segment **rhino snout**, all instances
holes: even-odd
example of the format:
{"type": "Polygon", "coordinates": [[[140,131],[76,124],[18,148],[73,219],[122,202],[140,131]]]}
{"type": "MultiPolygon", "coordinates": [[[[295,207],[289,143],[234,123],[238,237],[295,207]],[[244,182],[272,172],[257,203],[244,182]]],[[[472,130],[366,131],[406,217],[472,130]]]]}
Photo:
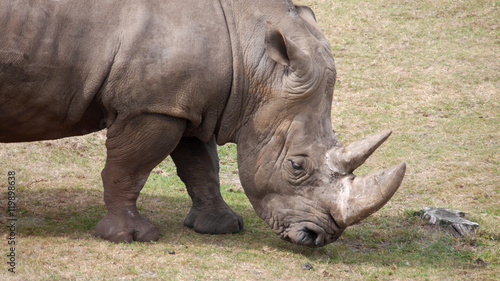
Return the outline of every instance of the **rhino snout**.
{"type": "Polygon", "coordinates": [[[339,238],[343,231],[343,229],[333,229],[327,232],[324,228],[314,223],[310,222],[301,222],[297,223],[290,227],[281,234],[281,238],[287,241],[292,242],[296,244],[311,247],[321,247],[333,242],[339,238]],[[334,233],[327,233],[332,231],[334,233]]]}

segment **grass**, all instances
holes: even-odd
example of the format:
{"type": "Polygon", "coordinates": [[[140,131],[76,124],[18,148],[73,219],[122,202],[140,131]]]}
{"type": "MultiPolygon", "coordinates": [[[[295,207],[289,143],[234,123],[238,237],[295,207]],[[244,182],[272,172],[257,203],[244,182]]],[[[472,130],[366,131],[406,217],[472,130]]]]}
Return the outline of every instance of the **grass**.
{"type": "MultiPolygon", "coordinates": [[[[152,173],[138,202],[139,210],[160,228],[161,237],[157,243],[112,244],[92,237],[94,226],[105,213],[100,176],[105,157],[103,132],[82,137],[43,142],[0,145],[0,173],[5,176],[8,170],[16,170],[16,201],[19,205],[16,255],[18,280],[84,280],[91,279],[156,280],[160,279],[193,280],[219,279],[229,280],[495,280],[500,274],[500,198],[499,105],[500,1],[400,1],[390,0],[352,1],[297,1],[312,6],[322,29],[332,46],[338,73],[332,115],[332,123],[339,139],[345,143],[388,128],[393,130],[393,135],[356,173],[361,174],[404,161],[409,165],[405,180],[393,199],[381,210],[358,225],[348,228],[337,242],[320,249],[304,248],[279,240],[255,214],[238,183],[234,144],[220,147],[222,195],[233,209],[244,217],[246,231],[232,235],[200,235],[182,226],[182,221],[190,206],[190,201],[170,159],[166,159],[152,173]],[[458,239],[438,228],[431,227],[412,213],[427,206],[444,207],[465,211],[468,218],[481,224],[475,235],[458,239]],[[304,264],[313,265],[311,270],[302,269],[304,264]]],[[[0,225],[2,257],[8,252],[6,227],[0,225]]],[[[4,210],[8,204],[3,182],[0,204],[4,210]]],[[[0,279],[10,278],[6,264],[2,261],[0,279]]],[[[6,224],[5,212],[1,213],[0,224],[6,224]]]]}

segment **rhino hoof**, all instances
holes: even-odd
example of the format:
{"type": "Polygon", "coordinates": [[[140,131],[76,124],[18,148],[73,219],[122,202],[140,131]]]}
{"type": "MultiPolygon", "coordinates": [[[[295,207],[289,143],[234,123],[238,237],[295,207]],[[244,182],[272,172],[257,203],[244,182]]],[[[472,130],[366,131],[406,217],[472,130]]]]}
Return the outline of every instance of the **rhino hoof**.
{"type": "Polygon", "coordinates": [[[157,241],[159,238],[159,232],[156,226],[146,219],[141,216],[137,213],[131,218],[120,217],[115,215],[111,215],[108,213],[104,218],[100,220],[96,227],[94,236],[113,242],[127,242],[129,243],[133,241],[144,242],[157,241]]]}
{"type": "Polygon", "coordinates": [[[221,210],[206,210],[200,211],[192,208],[184,221],[184,225],[188,227],[192,228],[197,232],[203,234],[217,234],[236,233],[242,231],[244,228],[243,220],[242,217],[235,213],[229,208],[221,210]]]}

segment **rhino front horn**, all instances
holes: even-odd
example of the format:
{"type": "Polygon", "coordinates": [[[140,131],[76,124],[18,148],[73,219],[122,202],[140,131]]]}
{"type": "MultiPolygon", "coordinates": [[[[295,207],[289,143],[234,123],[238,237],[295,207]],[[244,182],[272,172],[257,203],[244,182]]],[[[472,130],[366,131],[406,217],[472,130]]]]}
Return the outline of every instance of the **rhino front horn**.
{"type": "Polygon", "coordinates": [[[357,223],[378,210],[390,200],[400,185],[404,177],[406,168],[405,162],[400,164],[366,176],[353,178],[349,177],[344,178],[344,182],[338,198],[337,207],[336,222],[339,226],[344,228],[357,223]]]}

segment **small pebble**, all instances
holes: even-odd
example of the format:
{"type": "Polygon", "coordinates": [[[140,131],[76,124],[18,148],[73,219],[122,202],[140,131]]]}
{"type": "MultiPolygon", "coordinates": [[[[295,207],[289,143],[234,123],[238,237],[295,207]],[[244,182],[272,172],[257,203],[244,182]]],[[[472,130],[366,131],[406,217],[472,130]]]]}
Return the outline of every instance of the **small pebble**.
{"type": "Polygon", "coordinates": [[[481,258],[479,258],[475,260],[475,263],[482,267],[488,266],[487,265],[487,263],[481,258]]]}
{"type": "Polygon", "coordinates": [[[302,269],[305,270],[309,270],[313,269],[313,266],[311,265],[312,264],[306,263],[302,265],[302,269]]]}

